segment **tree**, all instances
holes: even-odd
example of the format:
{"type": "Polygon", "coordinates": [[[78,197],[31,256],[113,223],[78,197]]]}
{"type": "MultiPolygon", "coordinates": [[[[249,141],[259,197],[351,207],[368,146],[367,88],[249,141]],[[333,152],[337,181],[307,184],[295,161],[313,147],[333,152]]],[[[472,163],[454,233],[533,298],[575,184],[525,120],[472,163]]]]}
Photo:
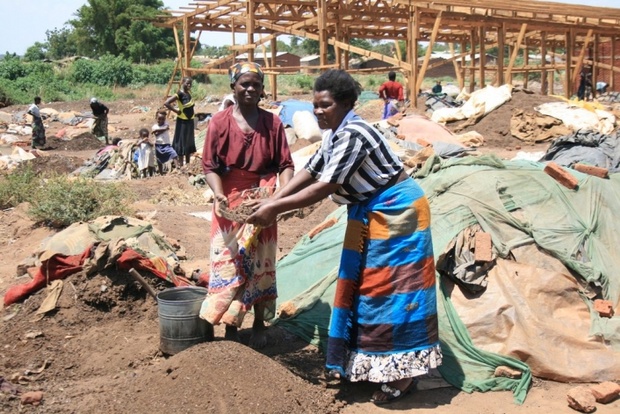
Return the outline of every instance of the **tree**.
{"type": "Polygon", "coordinates": [[[107,53],[116,56],[121,56],[136,62],[149,63],[157,59],[175,56],[175,51],[173,34],[170,29],[156,27],[148,20],[158,14],[163,7],[162,0],[88,0],[87,4],[77,9],[76,18],[69,21],[74,30],[74,38],[78,53],[85,56],[95,58],[107,53]]]}
{"type": "Polygon", "coordinates": [[[33,62],[34,61],[39,61],[45,59],[46,55],[46,51],[47,45],[43,43],[39,42],[35,42],[35,44],[29,47],[24,55],[24,60],[33,62]]]}
{"type": "Polygon", "coordinates": [[[72,29],[66,26],[60,29],[56,28],[53,30],[46,31],[47,42],[47,54],[50,59],[62,59],[68,57],[77,55],[76,39],[76,35],[72,29]]]}

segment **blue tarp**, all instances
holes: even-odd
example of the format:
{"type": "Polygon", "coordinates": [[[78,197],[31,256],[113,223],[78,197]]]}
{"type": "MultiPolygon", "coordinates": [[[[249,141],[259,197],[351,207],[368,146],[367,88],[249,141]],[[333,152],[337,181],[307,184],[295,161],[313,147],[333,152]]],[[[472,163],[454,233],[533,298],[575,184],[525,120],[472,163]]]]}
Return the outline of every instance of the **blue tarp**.
{"type": "Polygon", "coordinates": [[[293,124],[292,120],[295,112],[300,111],[308,111],[313,114],[313,104],[307,101],[292,100],[288,100],[281,102],[282,110],[280,113],[280,117],[283,123],[286,125],[292,126],[293,124]]]}

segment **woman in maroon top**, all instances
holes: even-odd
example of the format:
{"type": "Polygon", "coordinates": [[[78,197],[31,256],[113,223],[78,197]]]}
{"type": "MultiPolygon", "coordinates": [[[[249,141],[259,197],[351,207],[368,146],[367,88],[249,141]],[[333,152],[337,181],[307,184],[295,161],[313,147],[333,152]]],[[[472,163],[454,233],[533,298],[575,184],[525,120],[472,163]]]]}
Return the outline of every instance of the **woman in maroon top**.
{"type": "Polygon", "coordinates": [[[202,306],[200,316],[212,324],[224,323],[226,327],[225,339],[239,340],[237,330],[241,325],[246,312],[254,307],[255,318],[249,345],[255,348],[265,347],[267,341],[264,320],[272,318],[275,312],[276,286],[275,272],[277,241],[277,225],[264,228],[248,224],[233,222],[219,215],[220,207],[225,206],[231,209],[239,205],[244,199],[244,192],[261,187],[272,193],[278,176],[282,187],[293,177],[294,166],[282,123],[277,116],[258,107],[258,103],[263,92],[264,75],[259,65],[254,63],[241,63],[230,67],[231,85],[237,104],[214,115],[210,122],[203,153],[203,169],[210,187],[214,193],[214,211],[211,230],[211,267],[208,284],[209,292],[202,306]]]}

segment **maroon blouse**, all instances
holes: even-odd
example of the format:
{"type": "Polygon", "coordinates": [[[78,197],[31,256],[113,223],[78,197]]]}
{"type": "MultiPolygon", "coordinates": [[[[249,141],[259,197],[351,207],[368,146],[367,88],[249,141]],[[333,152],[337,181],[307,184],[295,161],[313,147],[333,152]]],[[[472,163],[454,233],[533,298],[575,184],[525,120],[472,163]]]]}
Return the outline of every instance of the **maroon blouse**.
{"type": "Polygon", "coordinates": [[[280,173],[288,168],[294,168],[293,162],[282,122],[276,115],[259,108],[259,117],[255,131],[246,134],[241,130],[234,119],[232,112],[234,108],[232,106],[215,114],[210,121],[204,146],[202,160],[204,173],[216,173],[220,175],[232,168],[244,170],[262,175],[268,173],[280,173]]]}

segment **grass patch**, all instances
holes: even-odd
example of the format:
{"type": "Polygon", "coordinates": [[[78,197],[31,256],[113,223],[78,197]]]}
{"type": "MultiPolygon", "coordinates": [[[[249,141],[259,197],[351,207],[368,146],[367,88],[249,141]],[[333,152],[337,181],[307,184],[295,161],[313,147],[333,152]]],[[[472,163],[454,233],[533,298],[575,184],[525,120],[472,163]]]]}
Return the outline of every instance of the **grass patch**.
{"type": "Polygon", "coordinates": [[[0,203],[3,208],[14,207],[23,202],[28,202],[31,206],[28,213],[31,218],[38,223],[54,227],[65,227],[77,222],[88,221],[103,215],[127,215],[132,213],[128,203],[131,199],[131,195],[127,189],[120,184],[112,183],[101,183],[85,178],[74,179],[63,175],[57,175],[45,177],[37,176],[32,169],[27,167],[16,171],[0,179],[0,203]]]}

